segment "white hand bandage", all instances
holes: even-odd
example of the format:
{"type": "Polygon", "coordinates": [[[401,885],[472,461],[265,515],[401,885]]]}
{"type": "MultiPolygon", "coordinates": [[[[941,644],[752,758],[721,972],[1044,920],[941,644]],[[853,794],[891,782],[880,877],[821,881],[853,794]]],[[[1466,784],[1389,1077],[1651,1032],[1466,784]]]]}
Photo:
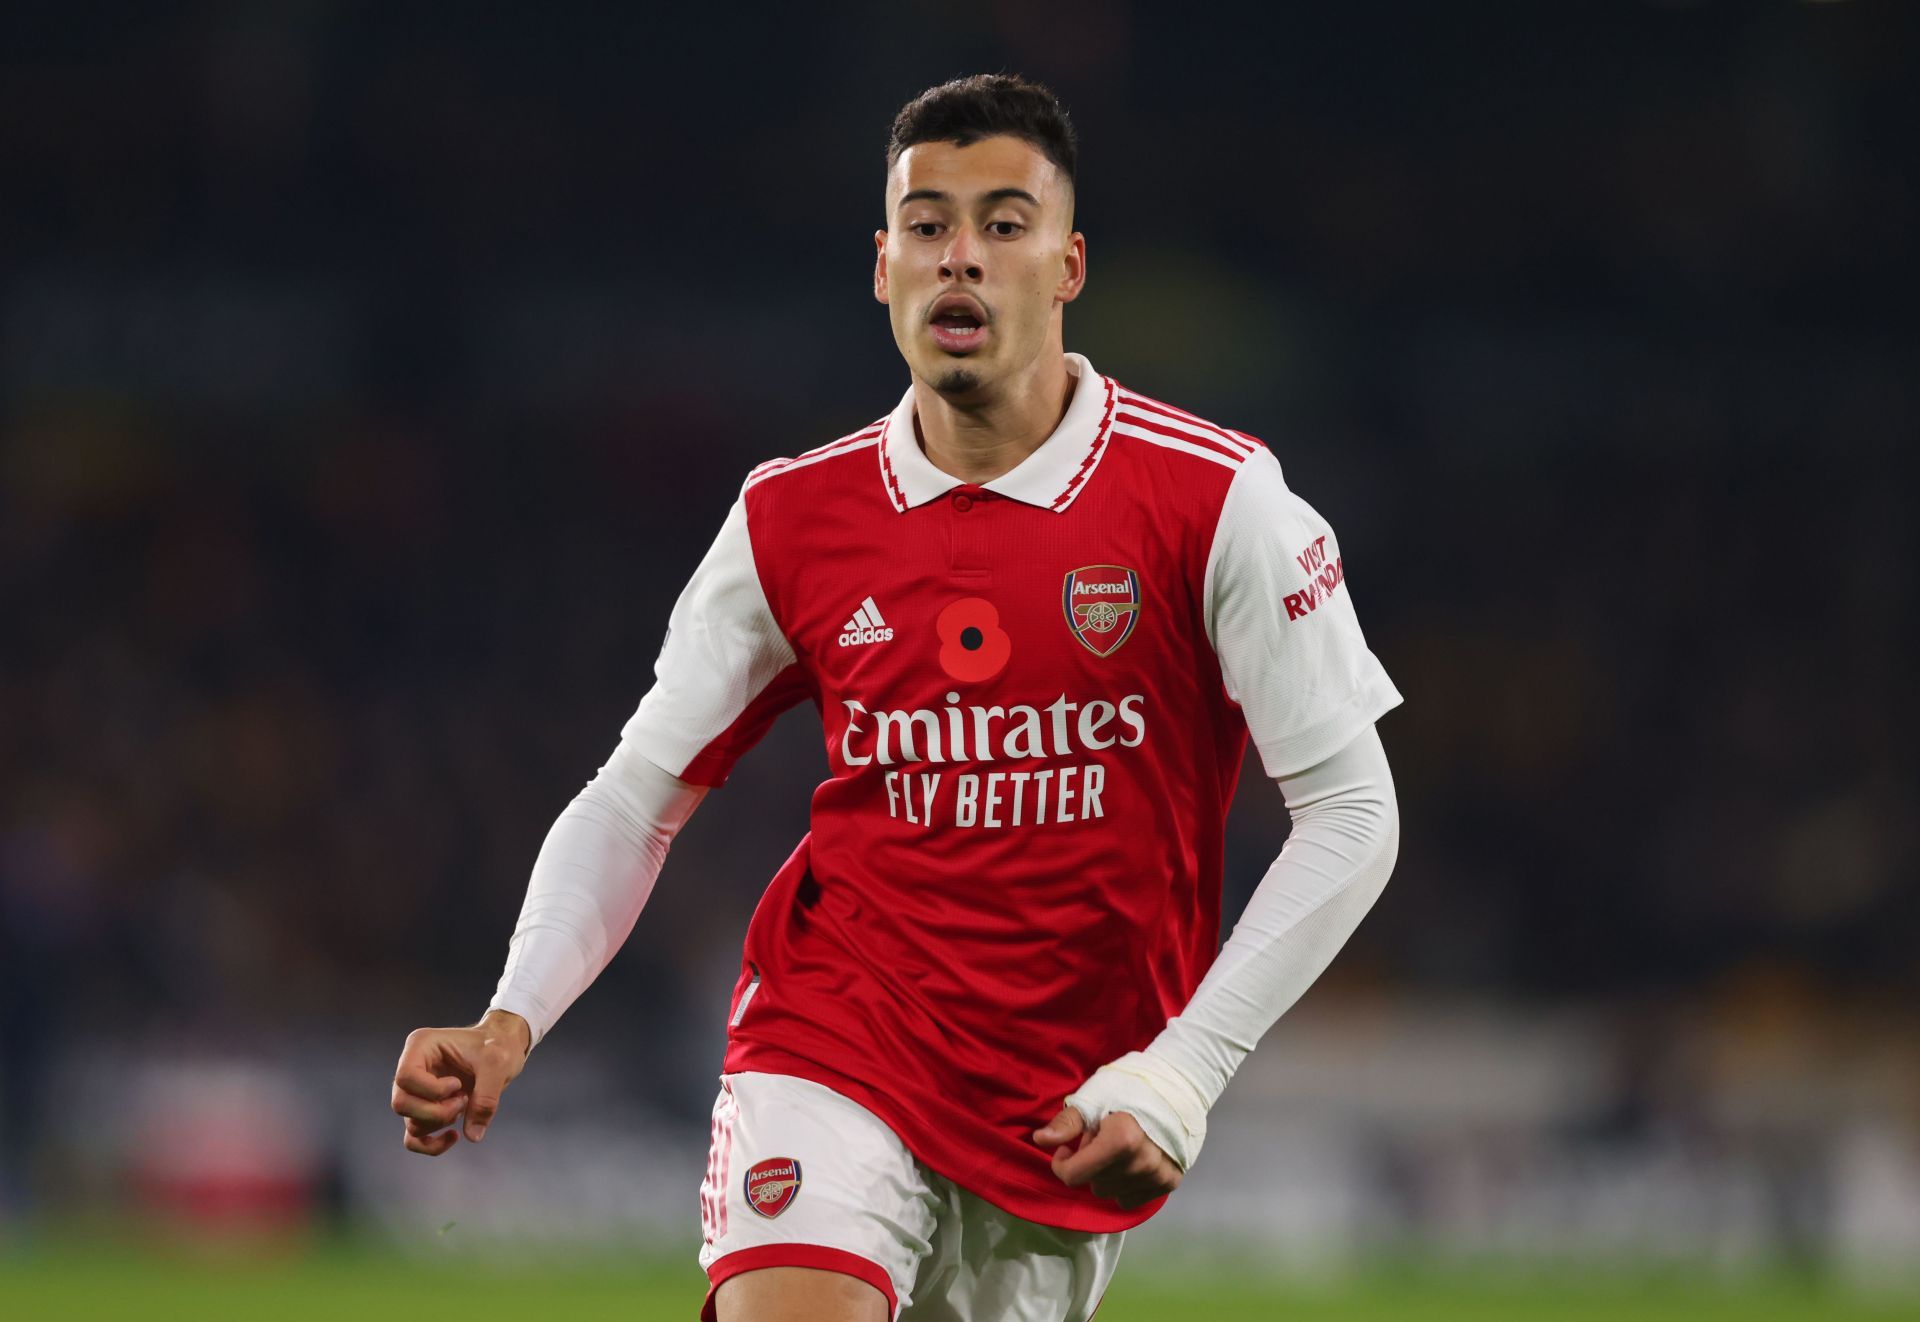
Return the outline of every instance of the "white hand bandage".
{"type": "Polygon", "coordinates": [[[1099,1068],[1083,1086],[1064,1100],[1079,1112],[1090,1130],[1097,1130],[1108,1116],[1119,1111],[1131,1114],[1146,1135],[1185,1172],[1197,1155],[1205,1138],[1207,1105],[1198,1092],[1179,1075],[1144,1052],[1133,1052],[1099,1068]]]}

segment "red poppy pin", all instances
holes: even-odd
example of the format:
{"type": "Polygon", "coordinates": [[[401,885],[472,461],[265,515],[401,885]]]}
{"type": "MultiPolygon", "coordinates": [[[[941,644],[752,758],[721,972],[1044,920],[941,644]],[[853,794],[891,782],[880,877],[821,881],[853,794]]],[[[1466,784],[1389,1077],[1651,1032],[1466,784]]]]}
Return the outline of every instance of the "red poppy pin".
{"type": "Polygon", "coordinates": [[[992,602],[980,597],[969,597],[950,602],[936,619],[936,634],[941,644],[939,662],[950,678],[964,682],[981,682],[997,676],[1007,663],[1011,650],[1010,637],[1000,625],[999,612],[992,602]]]}

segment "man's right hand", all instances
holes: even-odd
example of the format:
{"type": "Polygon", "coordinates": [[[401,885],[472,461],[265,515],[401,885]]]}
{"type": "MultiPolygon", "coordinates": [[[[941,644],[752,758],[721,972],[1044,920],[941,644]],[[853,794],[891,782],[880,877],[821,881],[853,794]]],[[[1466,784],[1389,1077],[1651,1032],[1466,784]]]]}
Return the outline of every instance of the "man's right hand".
{"type": "Polygon", "coordinates": [[[531,1047],[531,1028],[521,1016],[497,1008],[472,1027],[418,1029],[409,1035],[396,1071],[390,1108],[405,1119],[404,1146],[410,1151],[437,1157],[456,1144],[462,1130],[452,1127],[464,1112],[467,1139],[479,1143],[497,1110],[503,1090],[522,1071],[531,1047]]]}

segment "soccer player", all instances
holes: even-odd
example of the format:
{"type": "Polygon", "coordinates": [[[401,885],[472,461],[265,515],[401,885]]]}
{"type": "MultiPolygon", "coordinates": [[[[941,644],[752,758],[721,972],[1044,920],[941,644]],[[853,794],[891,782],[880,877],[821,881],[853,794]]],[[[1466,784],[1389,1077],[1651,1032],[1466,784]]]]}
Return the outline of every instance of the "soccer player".
{"type": "Polygon", "coordinates": [[[1401,699],[1361,637],[1338,542],[1261,441],[1124,387],[1063,347],[1063,312],[1087,281],[1086,241],[1073,227],[1076,135],[1051,92],[1014,76],[976,76],[932,88],[895,118],[873,281],[912,379],[897,407],[846,437],[754,468],[673,612],[654,680],[606,764],[557,820],[538,855],[498,992],[477,1026],[418,1030],[408,1038],[392,1092],[408,1149],[434,1156],[484,1134],[527,1055],[611,958],[634,925],[676,832],[782,710],[807,699],[820,711],[831,775],[812,795],[811,830],[771,881],[751,920],[734,995],[701,1205],[709,1320],[1088,1319],[1108,1284],[1126,1231],[1155,1213],[1201,1152],[1209,1108],[1265,1030],[1317,977],[1383,889],[1397,852],[1397,806],[1374,721],[1401,699]],[[1292,832],[1216,958],[1226,813],[1249,735],[1293,816],[1292,832]]]}

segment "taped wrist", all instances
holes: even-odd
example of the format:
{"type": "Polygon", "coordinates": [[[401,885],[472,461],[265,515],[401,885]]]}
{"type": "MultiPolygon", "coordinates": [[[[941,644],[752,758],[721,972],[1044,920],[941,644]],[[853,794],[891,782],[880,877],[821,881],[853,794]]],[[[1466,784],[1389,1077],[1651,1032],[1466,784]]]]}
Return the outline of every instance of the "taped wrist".
{"type": "Polygon", "coordinates": [[[1207,1106],[1198,1091],[1172,1067],[1145,1052],[1131,1052],[1100,1068],[1064,1102],[1078,1110],[1089,1129],[1097,1129],[1107,1116],[1120,1111],[1130,1113],[1145,1133],[1185,1173],[1197,1156],[1205,1138],[1207,1106]]]}

